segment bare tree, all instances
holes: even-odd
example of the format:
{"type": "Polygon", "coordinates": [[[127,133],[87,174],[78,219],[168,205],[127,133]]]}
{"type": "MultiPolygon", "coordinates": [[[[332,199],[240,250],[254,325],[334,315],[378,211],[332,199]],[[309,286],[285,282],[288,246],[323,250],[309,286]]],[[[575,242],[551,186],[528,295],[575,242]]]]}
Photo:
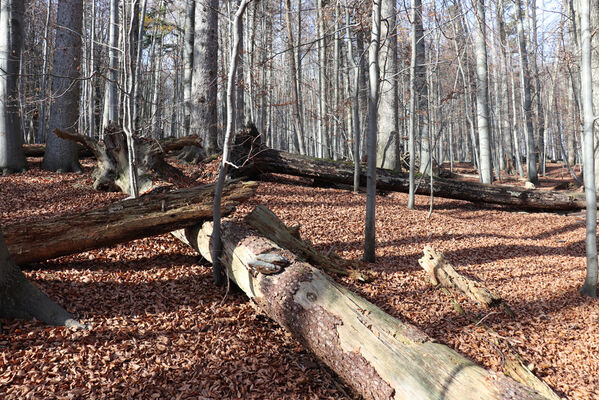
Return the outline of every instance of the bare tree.
{"type": "Polygon", "coordinates": [[[119,0],[110,0],[110,6],[109,39],[108,43],[109,67],[108,78],[105,87],[104,108],[102,128],[106,128],[110,122],[118,122],[119,118],[119,112],[118,71],[119,61],[118,55],[119,53],[119,0]]]}
{"type": "Polygon", "coordinates": [[[219,0],[196,0],[194,24],[194,43],[192,89],[192,101],[191,130],[205,139],[206,149],[209,154],[217,153],[218,149],[217,120],[218,46],[218,10],[219,0]]]}
{"type": "Polygon", "coordinates": [[[377,166],[381,168],[396,169],[400,167],[399,158],[399,150],[398,131],[399,127],[398,114],[398,80],[397,41],[397,30],[395,0],[382,0],[381,9],[381,17],[383,22],[381,26],[381,36],[383,42],[379,51],[379,64],[381,68],[380,101],[378,108],[378,135],[377,166]]]}
{"type": "Polygon", "coordinates": [[[211,246],[210,250],[213,262],[213,277],[215,284],[220,285],[224,284],[224,269],[221,264],[220,258],[222,253],[221,224],[221,203],[222,193],[227,173],[229,162],[229,154],[232,142],[234,137],[233,130],[235,123],[234,117],[235,103],[235,80],[238,63],[241,42],[242,20],[243,15],[247,6],[251,0],[241,0],[233,22],[233,40],[227,85],[227,122],[224,140],[222,159],[220,167],[219,174],[215,189],[213,213],[213,228],[211,246]]]}
{"type": "Polygon", "coordinates": [[[519,51],[521,67],[520,74],[522,105],[525,116],[525,132],[527,148],[527,179],[534,184],[538,183],[538,176],[536,162],[536,157],[534,135],[532,120],[531,105],[531,90],[530,73],[528,59],[528,55],[524,33],[522,5],[521,0],[515,0],[516,15],[516,19],[518,34],[519,51]]]}
{"type": "Polygon", "coordinates": [[[488,100],[488,75],[487,58],[485,9],[484,0],[476,0],[476,34],[474,40],[474,48],[476,59],[477,83],[477,93],[476,97],[477,105],[478,129],[480,149],[479,157],[480,163],[480,167],[479,172],[481,177],[481,181],[488,184],[492,183],[491,144],[490,122],[488,100]]]}
{"type": "Polygon", "coordinates": [[[381,0],[374,0],[372,12],[372,27],[368,61],[369,63],[369,87],[368,110],[368,139],[367,143],[368,159],[367,182],[367,197],[366,208],[365,231],[364,260],[368,262],[375,262],[375,217],[376,195],[376,164],[377,142],[377,112],[379,97],[379,64],[378,66],[379,55],[381,16],[381,0]]]}
{"type": "Polygon", "coordinates": [[[585,282],[579,292],[591,297],[597,297],[598,267],[596,230],[597,232],[597,204],[595,180],[594,136],[593,129],[594,122],[592,76],[590,10],[590,0],[580,0],[580,14],[581,44],[581,89],[582,105],[584,116],[584,181],[587,207],[586,212],[586,247],[587,265],[585,282]]]}
{"type": "MultiPolygon", "coordinates": [[[[49,131],[57,129],[76,131],[79,119],[80,83],[80,66],[83,4],[82,0],[64,0],[58,2],[56,34],[52,73],[52,101],[50,110],[49,131]]],[[[43,169],[60,172],[82,172],[78,159],[78,148],[75,142],[59,138],[51,132],[47,137],[47,146],[42,165],[43,169]]]]}
{"type": "Polygon", "coordinates": [[[22,147],[23,139],[22,127],[19,117],[18,90],[18,79],[19,75],[23,32],[23,24],[24,2],[20,0],[3,0],[0,5],[0,171],[4,174],[20,171],[28,167],[22,147]]]}

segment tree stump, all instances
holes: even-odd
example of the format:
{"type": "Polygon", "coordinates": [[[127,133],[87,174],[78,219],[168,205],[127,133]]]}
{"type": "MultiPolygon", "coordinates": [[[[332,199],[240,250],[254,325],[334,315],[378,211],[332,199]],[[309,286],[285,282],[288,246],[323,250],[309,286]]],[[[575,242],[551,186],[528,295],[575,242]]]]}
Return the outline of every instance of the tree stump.
{"type": "MultiPolygon", "coordinates": [[[[97,164],[92,175],[95,179],[93,187],[98,190],[109,191],[119,191],[130,194],[127,140],[123,130],[118,125],[110,125],[105,129],[104,140],[100,141],[87,136],[71,133],[57,129],[53,132],[59,137],[77,142],[89,148],[97,160],[97,164]]],[[[138,137],[134,137],[137,155],[138,187],[140,193],[148,192],[154,188],[154,176],[169,181],[182,181],[187,179],[181,171],[167,163],[164,158],[168,149],[176,149],[191,143],[201,143],[197,137],[192,139],[184,138],[183,142],[175,143],[169,143],[164,146],[152,139],[138,137]]]]}

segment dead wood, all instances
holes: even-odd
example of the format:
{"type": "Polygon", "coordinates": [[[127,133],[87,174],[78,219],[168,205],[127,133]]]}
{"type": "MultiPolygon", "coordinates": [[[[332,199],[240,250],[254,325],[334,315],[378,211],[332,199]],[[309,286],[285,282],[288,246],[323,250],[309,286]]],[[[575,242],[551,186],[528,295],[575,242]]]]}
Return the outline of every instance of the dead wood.
{"type": "MultiPolygon", "coordinates": [[[[125,135],[121,128],[115,125],[111,125],[105,129],[104,140],[100,141],[87,136],[63,131],[58,129],[53,132],[61,138],[75,141],[85,146],[91,150],[97,160],[97,164],[92,175],[95,179],[94,188],[99,190],[112,191],[120,191],[130,194],[128,158],[128,149],[125,135]]],[[[158,178],[170,181],[181,181],[186,179],[182,172],[165,161],[166,151],[156,140],[134,136],[137,155],[138,183],[140,193],[148,192],[154,188],[154,179],[158,178]]]]}
{"type": "Polygon", "coordinates": [[[331,252],[324,254],[315,249],[309,241],[301,239],[299,235],[299,227],[288,227],[269,209],[263,205],[258,205],[251,213],[246,216],[245,220],[251,227],[255,229],[267,238],[282,247],[288,249],[305,260],[324,269],[325,271],[343,276],[348,276],[355,280],[364,282],[370,279],[364,270],[365,266],[363,262],[357,261],[345,260],[335,253],[331,252]]]}
{"type": "Polygon", "coordinates": [[[439,252],[430,246],[425,246],[424,251],[424,256],[418,260],[419,264],[427,273],[431,283],[436,286],[439,284],[446,288],[456,290],[477,303],[487,307],[496,307],[504,304],[503,300],[497,295],[480,283],[467,278],[457,272],[441,252],[439,252]]]}
{"type": "MultiPolygon", "coordinates": [[[[44,144],[23,144],[22,146],[26,157],[43,157],[45,153],[46,145],[44,144]]],[[[91,152],[86,146],[79,145],[79,156],[80,158],[84,157],[88,157],[93,156],[91,152]]]]}
{"type": "MultiPolygon", "coordinates": [[[[235,151],[235,165],[246,165],[237,171],[238,175],[244,174],[252,179],[263,173],[280,173],[315,179],[321,183],[325,182],[337,184],[353,184],[353,163],[318,159],[267,148],[260,143],[258,131],[241,135],[235,151]]],[[[502,185],[487,185],[475,182],[435,177],[433,183],[434,196],[445,198],[465,200],[478,203],[504,205],[520,209],[535,211],[558,211],[582,209],[586,207],[584,193],[549,191],[502,185]]],[[[377,190],[387,190],[407,193],[409,189],[409,174],[381,169],[377,169],[377,190]]],[[[417,190],[417,194],[430,195],[430,182],[428,177],[424,177],[417,190]]],[[[360,178],[361,185],[366,185],[366,174],[362,172],[360,178]]]]}
{"type": "MultiPolygon", "coordinates": [[[[334,281],[323,272],[304,262],[291,252],[249,229],[245,224],[230,222],[223,223],[222,234],[224,249],[222,260],[229,278],[239,286],[261,311],[282,326],[326,364],[344,381],[366,399],[438,399],[453,400],[469,398],[491,399],[545,399],[539,393],[503,375],[483,369],[450,348],[435,342],[415,327],[390,316],[377,307],[334,281]],[[261,259],[277,260],[278,264],[262,273],[254,268],[255,261],[261,259]]],[[[212,224],[208,223],[172,233],[196,249],[209,261],[212,224]]]]}
{"type": "MultiPolygon", "coordinates": [[[[165,233],[197,223],[198,219],[212,219],[214,185],[204,185],[170,193],[146,195],[139,198],[117,202],[109,206],[76,214],[47,219],[33,223],[20,223],[4,226],[4,233],[9,252],[19,265],[42,261],[61,256],[112,245],[136,239],[165,233]]],[[[228,214],[239,204],[253,195],[257,187],[256,182],[232,182],[225,185],[221,208],[223,215],[228,214]]]]}

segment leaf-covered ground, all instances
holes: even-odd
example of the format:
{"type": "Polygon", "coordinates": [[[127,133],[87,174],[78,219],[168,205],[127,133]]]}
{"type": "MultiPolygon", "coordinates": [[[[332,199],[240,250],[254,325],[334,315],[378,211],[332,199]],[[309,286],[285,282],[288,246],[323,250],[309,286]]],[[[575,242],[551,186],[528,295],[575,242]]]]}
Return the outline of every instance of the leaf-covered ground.
{"type": "MultiPolygon", "coordinates": [[[[27,276],[58,302],[94,328],[89,331],[72,331],[31,321],[4,321],[4,334],[0,336],[0,397],[9,399],[40,398],[102,399],[106,398],[263,399],[327,399],[354,398],[349,390],[277,325],[257,313],[239,291],[213,287],[210,268],[192,251],[167,234],[37,264],[26,269],[27,276]]],[[[376,279],[367,284],[344,283],[398,318],[413,323],[435,339],[454,348],[488,368],[500,370],[506,340],[534,365],[535,373],[560,393],[572,399],[599,399],[599,301],[586,299],[576,291],[584,279],[584,219],[581,214],[563,215],[519,212],[498,207],[480,207],[464,201],[435,199],[435,211],[427,221],[429,198],[417,196],[417,210],[406,210],[407,194],[385,193],[377,197],[377,263],[372,265],[376,279]],[[459,271],[481,281],[507,301],[517,315],[514,319],[499,311],[486,311],[458,297],[464,308],[476,313],[501,337],[499,345],[486,329],[457,314],[448,295],[431,287],[417,262],[426,243],[442,251],[459,271]]],[[[234,216],[241,217],[259,202],[267,205],[288,224],[301,224],[301,234],[323,251],[331,250],[353,260],[361,257],[365,196],[338,189],[314,188],[301,179],[278,176],[260,185],[257,196],[238,210],[234,216]]],[[[0,208],[2,225],[21,220],[34,220],[117,201],[124,195],[93,192],[87,163],[86,174],[56,174],[38,170],[34,161],[31,172],[0,178],[0,208]]],[[[203,177],[211,175],[190,166],[188,174],[203,177]]],[[[554,168],[552,180],[561,181],[560,170],[554,168]]]]}

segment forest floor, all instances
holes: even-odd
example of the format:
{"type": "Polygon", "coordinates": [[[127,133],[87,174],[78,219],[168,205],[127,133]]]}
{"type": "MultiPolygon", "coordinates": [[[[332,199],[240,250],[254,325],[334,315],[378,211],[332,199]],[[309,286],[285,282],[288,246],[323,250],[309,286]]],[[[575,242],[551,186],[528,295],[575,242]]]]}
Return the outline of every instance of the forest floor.
{"type": "MultiPolygon", "coordinates": [[[[241,292],[213,286],[210,265],[168,234],[27,266],[26,275],[49,295],[93,328],[88,331],[73,331],[32,321],[2,321],[5,333],[0,336],[0,399],[104,399],[108,398],[227,399],[331,399],[354,398],[349,389],[278,326],[254,310],[241,292]]],[[[501,207],[486,207],[459,200],[436,199],[432,217],[427,221],[429,197],[416,196],[416,211],[406,210],[407,194],[382,192],[377,198],[377,263],[371,265],[374,281],[362,284],[339,280],[392,315],[413,324],[438,341],[447,344],[483,366],[500,371],[504,349],[484,327],[456,313],[447,295],[431,286],[417,262],[426,243],[443,252],[459,272],[478,279],[504,298],[517,315],[514,319],[499,311],[485,311],[463,298],[457,298],[464,308],[478,313],[483,320],[533,364],[535,373],[562,395],[572,399],[599,399],[599,301],[585,298],[577,292],[585,277],[584,214],[524,213],[501,207]]],[[[233,214],[240,218],[260,202],[268,206],[287,224],[301,224],[301,235],[325,252],[331,249],[348,259],[359,259],[362,254],[365,195],[342,190],[311,187],[307,180],[272,175],[270,180],[260,184],[257,195],[233,214]]],[[[57,174],[39,170],[39,159],[30,159],[31,171],[0,179],[0,208],[2,225],[78,211],[122,199],[124,195],[95,192],[91,187],[91,160],[85,163],[86,174],[57,174]]],[[[202,172],[201,167],[187,167],[188,174],[208,179],[215,168],[214,163],[202,172]]],[[[550,180],[571,179],[557,165],[549,165],[550,180]]]]}

